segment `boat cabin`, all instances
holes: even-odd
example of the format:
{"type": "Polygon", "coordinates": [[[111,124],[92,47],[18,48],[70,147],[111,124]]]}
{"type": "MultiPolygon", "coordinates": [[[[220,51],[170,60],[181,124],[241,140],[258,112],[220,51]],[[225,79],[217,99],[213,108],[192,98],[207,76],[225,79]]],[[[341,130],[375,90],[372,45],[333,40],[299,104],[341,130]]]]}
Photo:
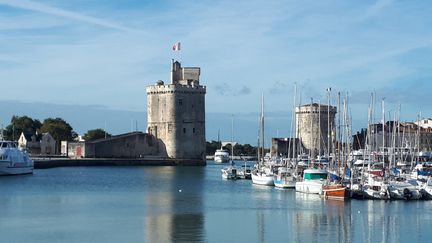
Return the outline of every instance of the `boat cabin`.
{"type": "Polygon", "coordinates": [[[303,173],[303,179],[306,180],[323,180],[327,179],[328,173],[326,170],[318,169],[305,169],[303,173]]]}
{"type": "Polygon", "coordinates": [[[11,141],[1,141],[0,143],[0,147],[1,149],[10,148],[16,148],[18,147],[16,143],[11,141]]]}

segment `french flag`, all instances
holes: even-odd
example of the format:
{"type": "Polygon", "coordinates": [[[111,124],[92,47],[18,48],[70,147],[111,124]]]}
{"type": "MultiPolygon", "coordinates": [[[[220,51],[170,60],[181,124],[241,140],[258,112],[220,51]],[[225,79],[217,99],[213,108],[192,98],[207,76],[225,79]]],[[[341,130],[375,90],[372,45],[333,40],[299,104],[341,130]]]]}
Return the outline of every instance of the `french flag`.
{"type": "Polygon", "coordinates": [[[174,44],[172,48],[173,51],[180,51],[181,47],[181,44],[182,43],[178,42],[174,44]]]}

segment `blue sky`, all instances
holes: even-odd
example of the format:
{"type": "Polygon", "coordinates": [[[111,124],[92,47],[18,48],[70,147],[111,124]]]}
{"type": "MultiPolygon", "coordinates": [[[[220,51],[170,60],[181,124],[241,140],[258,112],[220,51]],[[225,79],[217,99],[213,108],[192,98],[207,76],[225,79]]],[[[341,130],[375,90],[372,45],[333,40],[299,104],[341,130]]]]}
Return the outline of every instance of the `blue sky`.
{"type": "MultiPolygon", "coordinates": [[[[201,66],[201,83],[207,86],[206,107],[208,113],[247,114],[259,111],[261,92],[266,96],[266,111],[287,115],[282,119],[290,119],[294,83],[298,84],[304,103],[313,98],[324,102],[327,87],[349,94],[355,127],[365,126],[370,93],[376,91],[378,99],[385,97],[388,109],[394,111],[398,103],[402,103],[402,119],[413,120],[420,110],[424,117],[430,117],[432,110],[430,101],[432,56],[432,1],[387,0],[343,1],[291,1],[287,0],[257,1],[205,1],[77,0],[71,1],[49,0],[0,0],[0,77],[2,89],[0,100],[78,106],[102,106],[108,109],[143,113],[146,108],[145,87],[160,79],[169,80],[170,58],[179,59],[184,66],[201,66]],[[182,42],[182,52],[173,53],[171,47],[177,40],[182,42]]],[[[286,133],[290,129],[288,124],[282,127],[271,127],[270,130],[286,133]]],[[[8,123],[11,117],[1,117],[2,123],[8,123]]],[[[209,133],[208,139],[215,138],[216,131],[209,133]]],[[[228,125],[231,117],[226,115],[228,125]]]]}

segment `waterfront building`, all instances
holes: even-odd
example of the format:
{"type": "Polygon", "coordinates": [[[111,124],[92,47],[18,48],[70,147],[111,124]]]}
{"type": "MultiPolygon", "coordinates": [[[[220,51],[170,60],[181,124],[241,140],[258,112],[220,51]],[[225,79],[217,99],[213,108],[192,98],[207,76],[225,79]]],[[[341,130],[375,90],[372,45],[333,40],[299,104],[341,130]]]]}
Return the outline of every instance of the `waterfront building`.
{"type": "Polygon", "coordinates": [[[304,105],[296,107],[296,138],[299,138],[303,145],[312,156],[321,155],[326,151],[332,151],[332,142],[335,138],[334,134],[335,122],[335,116],[337,112],[337,107],[314,103],[310,104],[304,105]],[[328,141],[330,137],[330,147],[328,141]]]}
{"type": "Polygon", "coordinates": [[[427,119],[422,119],[418,121],[414,122],[414,123],[422,128],[426,129],[431,128],[432,130],[432,119],[430,118],[425,118],[427,119]]]}
{"type": "MultiPolygon", "coordinates": [[[[398,150],[422,151],[432,151],[432,129],[427,126],[418,126],[419,122],[403,122],[387,121],[383,128],[383,124],[372,124],[369,126],[370,132],[369,144],[371,149],[375,151],[381,151],[385,148],[393,147],[398,150]]],[[[353,136],[353,149],[364,149],[365,145],[366,137],[368,133],[368,129],[363,129],[353,136]]],[[[426,123],[420,121],[420,124],[426,125],[426,123]]],[[[426,119],[421,121],[428,120],[426,119]]]]}
{"type": "Polygon", "coordinates": [[[180,62],[172,60],[171,69],[171,82],[168,84],[160,80],[154,85],[147,86],[147,107],[148,123],[147,132],[155,137],[158,141],[158,151],[165,151],[168,157],[174,159],[184,159],[197,161],[205,165],[205,152],[206,148],[205,131],[205,101],[206,87],[200,84],[200,67],[181,67],[180,62]]]}
{"type": "Polygon", "coordinates": [[[56,140],[48,133],[43,133],[41,134],[37,133],[33,134],[29,134],[22,132],[19,139],[18,140],[18,145],[21,149],[25,149],[32,155],[54,155],[56,150],[56,140]]]}
{"type": "Polygon", "coordinates": [[[270,151],[271,156],[273,157],[277,156],[282,157],[287,157],[291,158],[296,157],[296,155],[300,154],[300,151],[306,150],[305,149],[302,145],[301,141],[297,138],[272,138],[272,143],[270,151]]]}
{"type": "Polygon", "coordinates": [[[67,142],[62,143],[62,146],[67,146],[67,151],[65,152],[68,157],[75,158],[142,158],[150,156],[165,157],[157,153],[157,148],[156,144],[157,142],[153,136],[142,132],[130,132],[132,133],[127,133],[109,137],[87,141],[67,142]]]}

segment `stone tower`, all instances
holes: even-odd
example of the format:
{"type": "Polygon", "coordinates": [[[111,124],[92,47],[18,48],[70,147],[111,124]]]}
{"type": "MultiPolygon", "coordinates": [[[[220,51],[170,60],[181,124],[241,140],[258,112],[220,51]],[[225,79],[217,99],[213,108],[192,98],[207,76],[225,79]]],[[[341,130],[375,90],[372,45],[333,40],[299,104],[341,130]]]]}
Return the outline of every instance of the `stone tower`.
{"type": "MultiPolygon", "coordinates": [[[[306,149],[310,151],[312,156],[315,157],[321,149],[319,154],[323,155],[328,148],[328,139],[330,135],[331,141],[333,141],[332,132],[335,126],[335,117],[337,110],[335,106],[322,105],[315,103],[305,105],[296,107],[296,137],[300,139],[306,149]],[[328,121],[330,121],[330,134],[328,128],[328,121]],[[319,142],[321,139],[321,147],[319,142]]],[[[329,147],[331,152],[332,147],[329,147]]]]}
{"type": "Polygon", "coordinates": [[[206,87],[199,84],[200,71],[200,67],[181,67],[181,64],[177,61],[172,60],[171,75],[171,84],[165,84],[160,80],[154,85],[148,86],[146,90],[147,94],[148,132],[156,137],[158,141],[159,153],[161,154],[165,152],[168,157],[173,159],[186,160],[193,164],[206,164],[205,155],[206,148],[205,131],[205,99],[206,87]]]}

